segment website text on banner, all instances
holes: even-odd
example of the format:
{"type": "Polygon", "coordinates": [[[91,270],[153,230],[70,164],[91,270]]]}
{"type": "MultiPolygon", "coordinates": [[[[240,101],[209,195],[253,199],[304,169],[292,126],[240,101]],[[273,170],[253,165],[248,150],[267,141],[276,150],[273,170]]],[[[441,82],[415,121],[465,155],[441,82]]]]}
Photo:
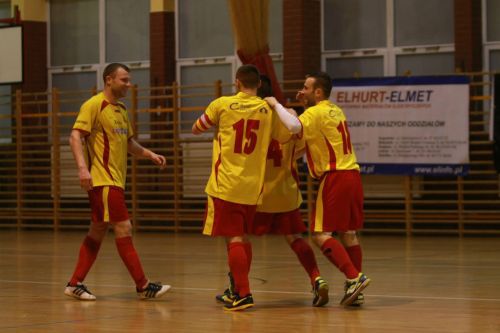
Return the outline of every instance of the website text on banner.
{"type": "Polygon", "coordinates": [[[427,76],[425,77],[391,77],[364,79],[339,79],[333,81],[331,100],[343,109],[347,117],[351,140],[363,173],[368,174],[394,174],[448,176],[465,176],[469,169],[469,79],[464,76],[427,76]]]}

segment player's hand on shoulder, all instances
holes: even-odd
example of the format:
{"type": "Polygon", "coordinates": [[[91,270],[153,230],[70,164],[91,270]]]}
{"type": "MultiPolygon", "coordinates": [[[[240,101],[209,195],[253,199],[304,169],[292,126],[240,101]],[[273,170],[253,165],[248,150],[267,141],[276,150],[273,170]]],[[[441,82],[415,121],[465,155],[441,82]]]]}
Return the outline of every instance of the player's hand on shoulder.
{"type": "Polygon", "coordinates": [[[279,103],[275,97],[269,96],[271,97],[265,97],[264,99],[270,106],[274,108],[275,106],[275,105],[279,103]]]}

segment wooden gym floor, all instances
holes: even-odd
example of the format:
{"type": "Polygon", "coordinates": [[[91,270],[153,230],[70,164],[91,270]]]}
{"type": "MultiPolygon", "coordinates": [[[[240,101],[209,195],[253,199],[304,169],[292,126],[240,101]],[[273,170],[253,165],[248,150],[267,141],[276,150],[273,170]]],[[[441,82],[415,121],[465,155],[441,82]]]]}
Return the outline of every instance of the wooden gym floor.
{"type": "Polygon", "coordinates": [[[364,271],[373,281],[365,291],[366,304],[358,309],[338,306],[343,288],[343,277],[315,248],[322,275],[330,284],[330,303],[324,308],[310,307],[312,298],[308,278],[292,252],[280,237],[268,236],[253,239],[254,259],[250,276],[256,307],[239,313],[226,313],[214,299],[215,294],[226,288],[226,257],[224,241],[195,234],[138,233],[134,239],[146,273],[151,279],[172,285],[172,290],[163,299],[143,301],[136,299],[134,286],[114,247],[113,234],[108,235],[97,260],[85,282],[97,297],[96,302],[83,302],[64,296],[63,290],[74,267],[80,243],[85,235],[84,231],[30,231],[0,230],[0,332],[306,332],[483,332],[500,332],[500,242],[498,238],[415,237],[393,236],[364,236],[364,271]]]}

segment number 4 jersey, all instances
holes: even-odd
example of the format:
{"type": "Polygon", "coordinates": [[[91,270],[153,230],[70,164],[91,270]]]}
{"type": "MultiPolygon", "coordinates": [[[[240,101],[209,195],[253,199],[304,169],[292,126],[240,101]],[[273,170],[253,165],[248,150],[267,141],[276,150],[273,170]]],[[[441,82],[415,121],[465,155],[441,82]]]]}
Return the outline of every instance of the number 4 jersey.
{"type": "Polygon", "coordinates": [[[262,196],[262,201],[257,207],[257,212],[274,213],[278,213],[289,212],[299,208],[302,202],[302,198],[299,186],[299,180],[296,159],[296,154],[304,150],[304,141],[295,139],[281,145],[277,140],[272,140],[269,146],[267,157],[265,180],[262,196]]]}
{"type": "Polygon", "coordinates": [[[340,170],[359,170],[354,150],[352,145],[345,115],[339,107],[327,100],[323,100],[316,105],[307,109],[299,118],[302,124],[302,137],[306,143],[306,152],[309,171],[312,177],[319,179],[326,172],[340,170]]]}
{"type": "Polygon", "coordinates": [[[258,97],[239,92],[237,95],[221,97],[210,103],[205,112],[196,122],[196,126],[200,131],[204,131],[213,126],[215,130],[213,144],[212,171],[205,190],[208,195],[232,202],[241,204],[254,205],[258,204],[261,198],[265,172],[265,167],[268,148],[272,138],[282,143],[288,141],[291,137],[291,133],[284,127],[268,104],[258,97]]]}

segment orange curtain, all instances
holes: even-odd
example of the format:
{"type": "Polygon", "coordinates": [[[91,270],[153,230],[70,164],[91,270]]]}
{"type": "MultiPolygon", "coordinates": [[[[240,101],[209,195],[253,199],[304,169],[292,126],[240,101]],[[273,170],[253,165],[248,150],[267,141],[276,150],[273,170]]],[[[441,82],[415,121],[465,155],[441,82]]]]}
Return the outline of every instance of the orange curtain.
{"type": "Polygon", "coordinates": [[[230,9],[233,29],[237,46],[237,53],[243,64],[253,64],[259,69],[260,73],[268,76],[271,80],[274,94],[277,99],[283,103],[284,101],[283,95],[277,79],[271,57],[269,55],[268,34],[269,0],[228,0],[230,9]]]}

